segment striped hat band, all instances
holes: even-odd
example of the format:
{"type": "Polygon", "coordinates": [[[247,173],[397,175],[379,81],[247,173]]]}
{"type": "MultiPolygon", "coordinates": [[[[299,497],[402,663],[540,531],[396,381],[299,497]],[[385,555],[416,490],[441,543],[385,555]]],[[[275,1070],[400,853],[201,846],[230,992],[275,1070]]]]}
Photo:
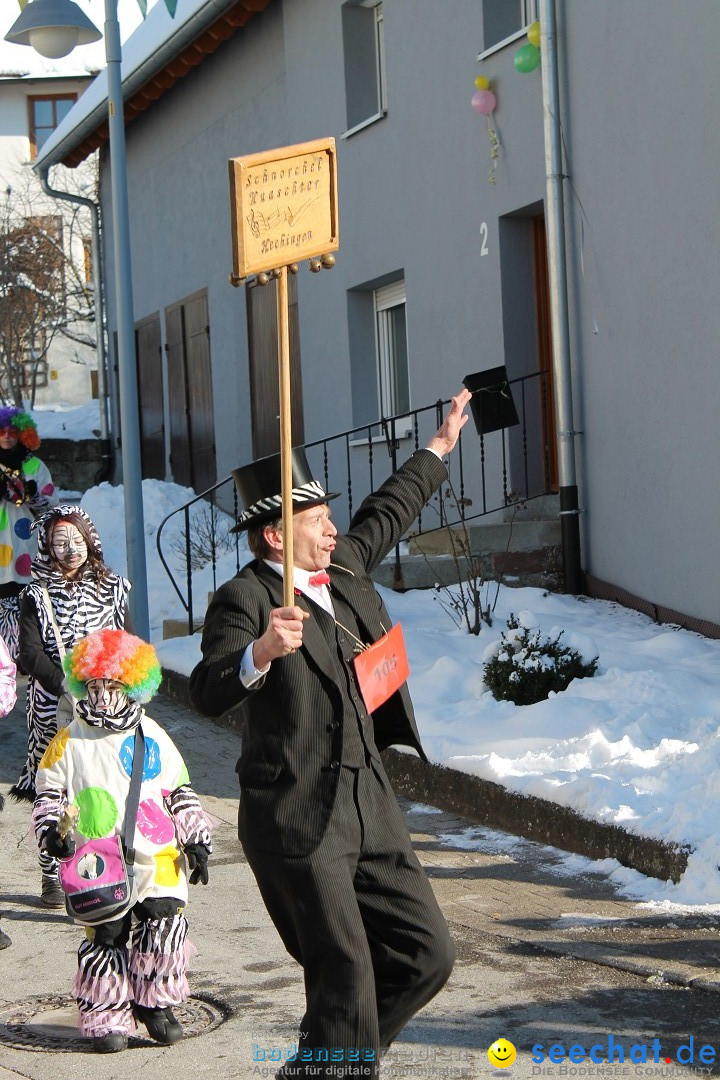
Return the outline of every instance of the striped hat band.
{"type": "MultiPolygon", "coordinates": [[[[237,523],[242,524],[254,518],[266,516],[275,512],[282,513],[282,496],[280,494],[259,500],[240,514],[237,523]]],[[[298,506],[306,503],[319,503],[328,497],[322,486],[317,481],[313,480],[298,487],[292,489],[292,502],[298,506]]]]}

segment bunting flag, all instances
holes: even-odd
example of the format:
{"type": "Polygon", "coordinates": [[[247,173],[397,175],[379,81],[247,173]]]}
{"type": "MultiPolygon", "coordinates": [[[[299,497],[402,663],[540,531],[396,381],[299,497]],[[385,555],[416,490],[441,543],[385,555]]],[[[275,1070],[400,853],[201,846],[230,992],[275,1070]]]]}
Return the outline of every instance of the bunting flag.
{"type": "MultiPolygon", "coordinates": [[[[177,8],[178,0],[164,0],[167,9],[171,17],[175,17],[177,8]]],[[[147,0],[137,0],[143,19],[147,17],[147,0]]],[[[23,7],[27,0],[19,0],[21,7],[23,7]]]]}

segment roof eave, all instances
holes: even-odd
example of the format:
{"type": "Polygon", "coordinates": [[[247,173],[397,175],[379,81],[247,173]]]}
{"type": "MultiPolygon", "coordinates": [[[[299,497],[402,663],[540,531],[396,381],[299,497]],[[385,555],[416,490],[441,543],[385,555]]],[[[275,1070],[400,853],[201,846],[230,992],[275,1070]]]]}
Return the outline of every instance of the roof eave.
{"type": "MultiPolygon", "coordinates": [[[[136,116],[151,106],[179,80],[185,76],[268,5],[271,0],[207,0],[206,4],[197,11],[158,48],[123,79],[124,120],[126,125],[136,116]]],[[[106,142],[109,134],[107,88],[105,87],[97,104],[68,131],[50,136],[32,168],[37,172],[46,172],[51,166],[61,164],[73,168],[106,142]]],[[[107,81],[106,70],[96,77],[107,81]]]]}

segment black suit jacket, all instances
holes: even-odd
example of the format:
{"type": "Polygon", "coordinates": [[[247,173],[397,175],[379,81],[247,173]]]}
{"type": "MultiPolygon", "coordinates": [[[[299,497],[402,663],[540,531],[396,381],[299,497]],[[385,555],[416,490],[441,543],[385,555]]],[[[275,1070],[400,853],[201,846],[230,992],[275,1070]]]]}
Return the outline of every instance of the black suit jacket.
{"type": "MultiPolygon", "coordinates": [[[[241,703],[247,709],[242,751],[237,768],[241,784],[240,839],[260,850],[299,855],[313,851],[323,836],[334,803],[342,753],[343,696],[348,693],[346,680],[337,678],[332,647],[314,616],[303,624],[303,646],[298,652],[273,661],[266,676],[247,690],[238,675],[245,648],[266,630],[271,609],[283,605],[282,578],[263,562],[253,561],[217,591],[208,609],[202,640],[203,659],[190,676],[190,692],[197,709],[214,717],[241,703]]],[[[365,642],[377,641],[391,626],[391,620],[369,575],[401,538],[432,493],[448,475],[444,465],[432,451],[418,451],[360,506],[345,536],[338,536],[329,572],[332,590],[351,607],[365,642]]],[[[373,714],[375,738],[379,750],[396,743],[412,746],[425,761],[406,684],[373,714]]],[[[297,605],[311,611],[312,605],[301,595],[296,597],[297,605]]]]}

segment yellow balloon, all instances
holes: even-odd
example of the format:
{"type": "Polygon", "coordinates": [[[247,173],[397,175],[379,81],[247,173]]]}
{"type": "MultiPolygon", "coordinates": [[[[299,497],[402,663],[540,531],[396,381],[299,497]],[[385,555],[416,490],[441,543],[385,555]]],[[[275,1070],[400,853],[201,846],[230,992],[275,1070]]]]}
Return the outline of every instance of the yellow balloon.
{"type": "Polygon", "coordinates": [[[539,21],[534,21],[529,27],[527,33],[527,37],[530,43],[538,47],[540,46],[540,25],[539,21]]]}
{"type": "Polygon", "coordinates": [[[479,90],[488,90],[490,87],[490,82],[488,78],[482,75],[475,78],[474,83],[475,87],[479,90]]]}

